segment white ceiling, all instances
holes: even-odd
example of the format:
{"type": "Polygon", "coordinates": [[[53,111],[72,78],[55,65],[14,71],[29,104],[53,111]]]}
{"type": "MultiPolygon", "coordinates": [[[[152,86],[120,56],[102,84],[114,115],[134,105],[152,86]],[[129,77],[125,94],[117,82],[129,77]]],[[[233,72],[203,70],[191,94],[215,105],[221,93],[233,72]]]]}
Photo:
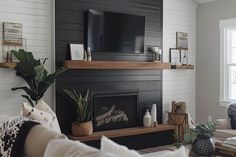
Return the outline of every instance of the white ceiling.
{"type": "Polygon", "coordinates": [[[217,1],[215,0],[194,0],[199,4],[200,4],[212,2],[217,1]]]}

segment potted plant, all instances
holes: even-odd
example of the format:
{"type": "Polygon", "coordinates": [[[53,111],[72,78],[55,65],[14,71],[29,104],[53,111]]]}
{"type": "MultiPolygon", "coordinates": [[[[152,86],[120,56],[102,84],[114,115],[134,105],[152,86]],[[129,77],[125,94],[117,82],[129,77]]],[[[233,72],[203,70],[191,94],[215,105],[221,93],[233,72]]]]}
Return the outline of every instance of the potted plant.
{"type": "Polygon", "coordinates": [[[213,137],[216,127],[216,123],[209,122],[207,123],[198,125],[194,128],[193,129],[189,128],[186,129],[183,141],[180,141],[176,143],[176,146],[179,147],[182,145],[192,145],[191,148],[192,152],[199,156],[212,156],[213,153],[215,148],[214,146],[213,137]]]}
{"type": "Polygon", "coordinates": [[[72,135],[75,136],[87,136],[92,134],[93,132],[92,115],[92,109],[89,102],[89,90],[87,90],[87,92],[85,96],[82,96],[81,93],[77,93],[75,90],[71,91],[64,89],[64,91],[74,102],[74,106],[75,106],[78,118],[77,121],[73,122],[72,125],[72,135]]]}
{"type": "Polygon", "coordinates": [[[24,90],[26,93],[26,95],[22,95],[22,97],[26,98],[31,105],[33,108],[43,96],[46,91],[50,86],[52,84],[53,84],[57,76],[65,70],[64,68],[59,69],[55,72],[51,74],[49,74],[47,70],[43,67],[47,59],[43,59],[42,63],[40,59],[35,59],[32,53],[33,52],[28,52],[22,49],[18,50],[20,51],[16,51],[12,50],[11,53],[19,60],[15,69],[16,71],[16,75],[22,77],[24,80],[28,85],[28,88],[27,86],[19,87],[12,88],[13,91],[18,90],[24,90]]]}
{"type": "Polygon", "coordinates": [[[199,156],[212,156],[215,149],[214,142],[212,138],[213,138],[214,133],[216,129],[216,125],[215,123],[207,122],[209,123],[197,125],[195,129],[193,129],[193,133],[195,137],[195,138],[192,144],[192,152],[199,156]]]}

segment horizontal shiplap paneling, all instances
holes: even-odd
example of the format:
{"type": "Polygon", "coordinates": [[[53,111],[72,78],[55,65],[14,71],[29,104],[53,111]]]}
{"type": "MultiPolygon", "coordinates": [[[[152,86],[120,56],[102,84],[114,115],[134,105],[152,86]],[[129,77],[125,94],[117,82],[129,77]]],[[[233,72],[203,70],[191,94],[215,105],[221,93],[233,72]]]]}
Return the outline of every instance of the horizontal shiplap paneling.
{"type": "MultiPolygon", "coordinates": [[[[21,23],[23,26],[23,38],[27,38],[27,50],[33,52],[36,58],[49,58],[48,62],[46,66],[49,71],[51,70],[52,56],[51,50],[52,48],[51,35],[52,7],[52,0],[42,0],[38,1],[34,0],[0,0],[0,46],[0,50],[2,50],[2,28],[2,22],[8,22],[21,23]]],[[[0,115],[6,114],[14,116],[15,115],[19,115],[20,111],[21,103],[25,100],[20,95],[24,93],[20,91],[11,91],[11,88],[24,85],[24,81],[19,77],[15,76],[15,71],[12,69],[2,69],[1,67],[0,72],[0,115]]],[[[52,90],[49,90],[45,95],[44,99],[51,105],[53,99],[52,96],[52,90]]],[[[12,46],[8,49],[16,49],[17,47],[12,46]]],[[[2,58],[2,54],[0,51],[0,58],[2,58]]],[[[6,50],[9,48],[5,46],[4,49],[6,50]]]]}
{"type": "MultiPolygon", "coordinates": [[[[164,61],[169,61],[169,48],[176,48],[176,32],[187,32],[189,36],[189,44],[188,42],[189,50],[188,49],[189,57],[189,63],[195,65],[195,58],[196,36],[196,11],[197,5],[193,1],[189,0],[164,0],[163,3],[164,8],[163,11],[163,57],[164,61]]],[[[171,111],[171,101],[182,101],[186,102],[187,106],[187,110],[191,115],[195,119],[195,76],[195,70],[163,70],[163,108],[164,112],[163,113],[164,119],[166,119],[166,115],[165,111],[171,111]]]]}

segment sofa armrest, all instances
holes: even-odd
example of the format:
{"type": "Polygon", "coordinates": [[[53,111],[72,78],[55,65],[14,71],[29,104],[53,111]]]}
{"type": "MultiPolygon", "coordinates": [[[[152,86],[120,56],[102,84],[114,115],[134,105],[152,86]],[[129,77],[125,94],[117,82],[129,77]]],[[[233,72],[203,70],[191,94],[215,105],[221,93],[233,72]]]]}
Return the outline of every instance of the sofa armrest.
{"type": "Polygon", "coordinates": [[[231,124],[230,119],[218,119],[216,120],[217,128],[218,129],[231,129],[231,124]]]}

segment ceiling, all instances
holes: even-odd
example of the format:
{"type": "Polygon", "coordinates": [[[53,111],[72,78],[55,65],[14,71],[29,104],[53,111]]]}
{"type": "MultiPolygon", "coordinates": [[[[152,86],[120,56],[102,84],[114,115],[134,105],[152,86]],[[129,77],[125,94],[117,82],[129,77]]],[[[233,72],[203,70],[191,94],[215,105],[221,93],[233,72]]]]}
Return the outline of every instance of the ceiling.
{"type": "Polygon", "coordinates": [[[217,1],[215,0],[194,0],[199,4],[200,4],[212,2],[217,1]]]}

